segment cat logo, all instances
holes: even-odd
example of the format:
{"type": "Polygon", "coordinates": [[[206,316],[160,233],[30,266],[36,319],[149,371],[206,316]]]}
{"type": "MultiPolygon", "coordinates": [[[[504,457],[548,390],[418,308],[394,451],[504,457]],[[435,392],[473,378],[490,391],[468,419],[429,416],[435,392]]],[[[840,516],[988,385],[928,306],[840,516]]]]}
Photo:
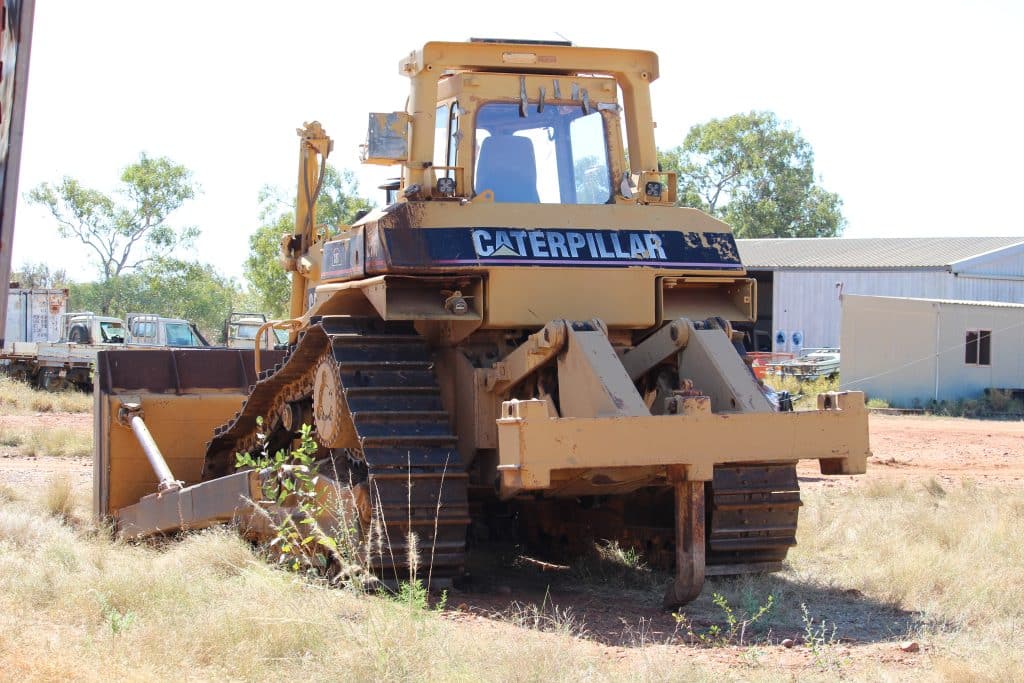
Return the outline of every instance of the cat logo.
{"type": "Polygon", "coordinates": [[[481,258],[500,258],[529,260],[666,261],[667,257],[661,236],[656,233],[645,231],[590,230],[568,231],[545,229],[524,230],[504,229],[474,229],[471,234],[476,255],[481,258]]]}

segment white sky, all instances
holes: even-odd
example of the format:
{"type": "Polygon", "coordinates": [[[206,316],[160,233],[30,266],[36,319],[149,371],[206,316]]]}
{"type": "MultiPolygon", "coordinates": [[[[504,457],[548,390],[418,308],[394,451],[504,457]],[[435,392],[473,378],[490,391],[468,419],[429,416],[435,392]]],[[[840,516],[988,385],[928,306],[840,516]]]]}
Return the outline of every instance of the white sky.
{"type": "MultiPolygon", "coordinates": [[[[1016,201],[1023,185],[1024,129],[1021,125],[1024,2],[693,2],[663,1],[564,3],[547,0],[488,2],[281,2],[210,0],[37,0],[20,190],[70,175],[104,192],[114,188],[120,170],[140,154],[166,155],[192,169],[204,192],[173,217],[178,224],[197,224],[204,232],[192,257],[218,265],[224,274],[240,277],[249,235],[258,223],[257,192],[266,183],[293,189],[297,167],[296,126],[318,118],[335,140],[333,164],[358,170],[363,195],[381,202],[377,186],[388,169],[358,166],[357,145],[364,140],[367,112],[403,109],[409,81],[397,71],[398,59],[428,40],[463,40],[472,36],[570,39],[578,45],[652,49],[660,54],[661,78],[652,86],[659,147],[676,146],[693,124],[751,109],[771,110],[798,127],[814,148],[823,186],[844,198],[848,237],[889,236],[1021,235],[1024,231],[1016,201]]],[[[47,213],[20,201],[17,212],[14,265],[43,260],[81,280],[93,274],[83,245],[59,239],[47,213]]]]}

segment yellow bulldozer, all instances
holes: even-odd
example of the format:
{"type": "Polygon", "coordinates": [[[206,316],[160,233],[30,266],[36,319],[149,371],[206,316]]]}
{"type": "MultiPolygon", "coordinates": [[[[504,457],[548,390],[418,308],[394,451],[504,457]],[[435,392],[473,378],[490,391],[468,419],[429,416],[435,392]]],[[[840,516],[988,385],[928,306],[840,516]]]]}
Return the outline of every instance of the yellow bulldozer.
{"type": "Polygon", "coordinates": [[[756,280],[747,277],[729,226],[697,210],[676,207],[676,177],[658,168],[649,88],[658,76],[658,57],[649,51],[583,48],[561,43],[479,40],[427,43],[398,64],[412,86],[405,111],[370,114],[362,161],[401,167],[400,179],[387,186],[387,204],[347,226],[319,227],[313,210],[332,142],[316,121],[301,128],[295,231],[282,239],[282,261],[292,274],[291,319],[266,324],[289,332],[287,349],[101,352],[96,373],[95,512],[133,539],[233,521],[252,539],[268,538],[277,520],[292,514],[288,499],[268,499],[257,468],[237,468],[236,453],[291,448],[305,423],[313,428],[323,497],[350,501],[370,569],[383,580],[402,581],[416,562],[428,562],[435,586],[462,574],[468,545],[481,538],[511,538],[547,553],[574,553],[598,540],[614,541],[675,572],[664,603],[680,605],[699,595],[705,576],[776,570],[794,544],[800,501],[796,461],[814,458],[828,475],[864,473],[869,452],[867,414],[861,392],[824,393],[815,411],[780,411],[751,371],[734,325],[755,319],[756,280]],[[368,537],[375,526],[389,542],[381,553],[368,537]]]}

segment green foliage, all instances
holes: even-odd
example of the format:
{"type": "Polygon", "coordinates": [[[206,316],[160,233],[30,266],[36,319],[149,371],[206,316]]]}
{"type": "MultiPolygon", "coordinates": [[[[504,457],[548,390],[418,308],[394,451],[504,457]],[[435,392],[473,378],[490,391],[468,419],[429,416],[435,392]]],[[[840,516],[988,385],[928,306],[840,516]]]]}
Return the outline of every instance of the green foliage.
{"type": "Polygon", "coordinates": [[[389,593],[381,591],[381,595],[388,596],[397,603],[406,607],[412,612],[422,613],[430,610],[443,611],[447,604],[447,591],[443,591],[432,607],[430,603],[430,594],[428,589],[420,578],[412,578],[408,580],[399,582],[397,592],[389,593]]]}
{"type": "Polygon", "coordinates": [[[92,590],[93,593],[100,607],[101,614],[104,621],[110,629],[113,635],[119,635],[128,629],[135,623],[136,619],[135,613],[129,610],[121,611],[111,605],[108,598],[105,594],[92,590]]]}
{"type": "Polygon", "coordinates": [[[887,400],[875,397],[875,398],[869,398],[866,404],[868,408],[872,408],[885,409],[890,408],[890,404],[887,400]]]}
{"type": "MultiPolygon", "coordinates": [[[[989,389],[982,396],[975,398],[967,398],[937,401],[933,399],[926,402],[923,407],[929,412],[935,415],[952,417],[983,418],[1024,419],[1024,401],[1013,398],[1012,392],[996,389],[989,389]]],[[[920,407],[920,401],[915,400],[916,407],[920,407]]]]}
{"type": "Polygon", "coordinates": [[[829,631],[827,622],[823,620],[816,625],[805,603],[801,603],[802,618],[804,625],[804,644],[811,652],[816,666],[826,670],[838,670],[845,661],[835,655],[833,646],[839,642],[836,637],[837,627],[834,623],[829,631]]]}
{"type": "Polygon", "coordinates": [[[295,508],[295,513],[274,524],[275,534],[269,545],[277,555],[279,563],[293,571],[316,575],[325,575],[338,550],[338,542],[320,528],[317,520],[325,513],[324,505],[316,489],[319,473],[315,457],[319,449],[311,434],[312,428],[305,424],[300,428],[300,445],[291,451],[279,450],[271,456],[267,451],[265,434],[258,435],[265,446],[255,458],[249,453],[236,453],[236,468],[251,468],[269,471],[262,485],[265,498],[281,506],[295,508]]]}
{"type": "Polygon", "coordinates": [[[777,392],[788,391],[793,399],[794,409],[799,410],[817,409],[817,396],[821,393],[838,391],[840,386],[840,380],[838,375],[831,377],[821,377],[811,380],[802,380],[792,375],[784,375],[770,374],[765,377],[764,382],[777,392]]]}
{"type": "Polygon", "coordinates": [[[621,546],[617,540],[595,542],[593,552],[575,561],[572,566],[572,574],[575,580],[588,584],[597,585],[603,584],[623,588],[643,587],[652,589],[660,585],[664,578],[649,567],[641,554],[635,548],[621,546]]]}
{"type": "Polygon", "coordinates": [[[109,315],[124,317],[129,313],[143,312],[168,317],[179,317],[194,321],[210,342],[222,341],[224,323],[240,294],[236,281],[219,274],[212,265],[161,257],[137,271],[106,281],[72,285],[69,307],[75,310],[106,310],[109,315]]]}
{"type": "Polygon", "coordinates": [[[715,592],[712,597],[713,602],[721,611],[725,620],[723,625],[713,624],[703,631],[697,630],[691,620],[679,611],[672,614],[678,626],[684,629],[690,641],[710,647],[721,647],[735,644],[743,647],[748,628],[753,627],[757,622],[770,613],[775,604],[775,596],[771,593],[763,603],[752,594],[744,595],[745,606],[739,615],[723,594],[715,592]]]}
{"type": "MultiPolygon", "coordinates": [[[[165,157],[152,158],[143,153],[136,162],[124,168],[120,176],[121,183],[114,196],[85,187],[76,179],[66,176],[56,183],[41,183],[27,194],[28,202],[45,207],[56,221],[58,232],[63,238],[77,238],[87,247],[98,268],[101,283],[106,284],[159,259],[167,258],[178,248],[191,245],[200,232],[194,227],[173,227],[168,221],[169,216],[187,200],[193,198],[199,189],[188,169],[165,157]]],[[[101,298],[99,311],[109,314],[110,300],[101,298]]],[[[104,289],[103,295],[112,295],[114,290],[104,289]]]]}
{"type": "MultiPolygon", "coordinates": [[[[244,264],[245,276],[258,301],[258,308],[272,317],[279,318],[287,316],[291,287],[288,275],[278,260],[282,236],[295,233],[294,217],[295,203],[282,190],[267,186],[261,192],[258,200],[262,203],[261,224],[249,238],[250,252],[244,264]]],[[[337,169],[328,164],[325,169],[325,177],[316,204],[316,218],[323,231],[329,234],[336,234],[340,227],[354,222],[357,212],[372,208],[371,202],[358,196],[358,185],[353,171],[337,169]]]]}
{"type": "Polygon", "coordinates": [[[256,309],[265,312],[272,318],[287,318],[291,287],[288,275],[278,260],[281,237],[292,232],[294,224],[293,216],[282,214],[271,222],[262,224],[249,238],[250,252],[244,264],[245,277],[258,302],[256,309]]]}
{"type": "Polygon", "coordinates": [[[698,124],[690,130],[681,146],[659,153],[662,169],[678,173],[678,205],[699,208],[731,224],[739,237],[826,237],[839,235],[845,223],[838,195],[826,191],[815,183],[812,148],[798,131],[779,121],[773,113],[752,111],[698,124]]]}

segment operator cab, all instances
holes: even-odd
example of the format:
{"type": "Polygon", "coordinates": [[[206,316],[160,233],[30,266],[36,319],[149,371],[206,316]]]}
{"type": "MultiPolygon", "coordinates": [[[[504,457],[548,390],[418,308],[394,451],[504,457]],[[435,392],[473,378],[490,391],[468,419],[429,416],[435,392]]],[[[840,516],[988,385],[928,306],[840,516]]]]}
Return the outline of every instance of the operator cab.
{"type": "Polygon", "coordinates": [[[475,40],[470,43],[430,43],[401,63],[401,70],[413,80],[413,94],[406,112],[372,114],[362,161],[366,163],[403,166],[401,181],[387,185],[388,202],[455,199],[502,203],[588,205],[625,203],[675,205],[675,177],[658,171],[649,110],[649,84],[657,77],[657,61],[651,52],[580,49],[562,43],[475,40]],[[627,160],[625,136],[631,152],[627,160]]]}

